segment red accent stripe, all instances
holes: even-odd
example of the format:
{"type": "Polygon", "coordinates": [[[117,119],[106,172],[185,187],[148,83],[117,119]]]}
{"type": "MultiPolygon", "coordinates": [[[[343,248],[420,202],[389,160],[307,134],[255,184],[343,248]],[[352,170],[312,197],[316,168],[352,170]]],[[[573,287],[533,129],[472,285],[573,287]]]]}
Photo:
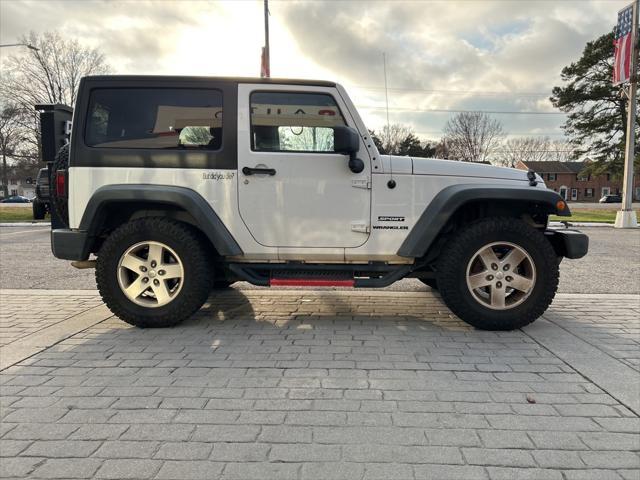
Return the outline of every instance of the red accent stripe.
{"type": "Polygon", "coordinates": [[[353,287],[355,282],[353,279],[337,280],[311,279],[296,279],[274,278],[270,278],[270,286],[302,286],[325,287],[333,286],[348,287],[353,287]]]}

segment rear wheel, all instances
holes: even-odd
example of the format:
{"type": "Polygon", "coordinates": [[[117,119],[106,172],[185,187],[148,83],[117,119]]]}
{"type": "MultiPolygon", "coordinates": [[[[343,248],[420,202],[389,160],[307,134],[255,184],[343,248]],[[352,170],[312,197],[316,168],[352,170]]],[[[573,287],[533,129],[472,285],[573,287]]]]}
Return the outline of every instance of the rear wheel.
{"type": "Polygon", "coordinates": [[[206,300],[211,288],[211,276],[209,256],[203,243],[190,227],[179,222],[156,217],[134,220],[118,228],[105,240],[98,254],[96,269],[96,281],[103,300],[113,313],[126,322],[139,327],[166,327],[179,323],[197,311],[206,300]]]}
{"type": "Polygon", "coordinates": [[[460,230],[443,251],[439,260],[437,281],[442,298],[450,309],[464,321],[480,329],[495,330],[509,330],[522,327],[532,322],[544,313],[553,299],[558,285],[559,276],[557,255],[542,233],[520,220],[508,218],[490,218],[477,221],[460,230]]]}

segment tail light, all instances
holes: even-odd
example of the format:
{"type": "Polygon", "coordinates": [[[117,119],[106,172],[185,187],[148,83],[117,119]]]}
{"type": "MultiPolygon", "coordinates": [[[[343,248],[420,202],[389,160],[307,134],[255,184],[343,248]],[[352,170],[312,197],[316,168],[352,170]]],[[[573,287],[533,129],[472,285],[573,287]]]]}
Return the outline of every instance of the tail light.
{"type": "Polygon", "coordinates": [[[56,196],[61,197],[65,197],[67,192],[66,183],[66,171],[62,170],[56,171],[55,180],[56,196]]]}

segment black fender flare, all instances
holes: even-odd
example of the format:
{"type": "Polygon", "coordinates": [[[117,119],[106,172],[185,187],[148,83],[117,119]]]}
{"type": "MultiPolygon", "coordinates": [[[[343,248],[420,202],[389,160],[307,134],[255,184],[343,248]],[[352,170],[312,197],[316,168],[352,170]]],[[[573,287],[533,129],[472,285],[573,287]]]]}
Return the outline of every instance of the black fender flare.
{"type": "Polygon", "coordinates": [[[437,194],[425,209],[415,225],[398,250],[397,254],[403,257],[418,258],[424,256],[446,223],[457,210],[465,204],[475,201],[504,201],[536,204],[544,207],[548,213],[563,216],[571,216],[570,210],[560,195],[556,192],[549,189],[529,186],[525,187],[501,185],[459,184],[446,187],[437,194]],[[560,200],[565,207],[560,211],[557,206],[560,200]]]}
{"type": "Polygon", "coordinates": [[[242,250],[236,241],[210,205],[200,194],[189,188],[167,185],[127,184],[117,184],[99,187],[91,197],[85,209],[78,229],[85,232],[90,236],[95,235],[99,230],[106,206],[124,202],[142,202],[177,206],[186,211],[196,220],[198,226],[222,256],[233,256],[242,255],[242,250]]]}

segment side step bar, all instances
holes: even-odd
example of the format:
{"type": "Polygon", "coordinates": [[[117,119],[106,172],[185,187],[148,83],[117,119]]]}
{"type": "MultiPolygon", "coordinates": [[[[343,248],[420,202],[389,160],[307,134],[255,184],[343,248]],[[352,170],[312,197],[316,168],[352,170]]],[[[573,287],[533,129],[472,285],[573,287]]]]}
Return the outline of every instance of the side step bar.
{"type": "Polygon", "coordinates": [[[382,264],[354,265],[316,264],[304,264],[298,263],[280,264],[232,263],[227,266],[238,278],[258,286],[289,286],[379,288],[385,287],[404,277],[414,269],[417,265],[403,265],[397,266],[382,264]]]}

